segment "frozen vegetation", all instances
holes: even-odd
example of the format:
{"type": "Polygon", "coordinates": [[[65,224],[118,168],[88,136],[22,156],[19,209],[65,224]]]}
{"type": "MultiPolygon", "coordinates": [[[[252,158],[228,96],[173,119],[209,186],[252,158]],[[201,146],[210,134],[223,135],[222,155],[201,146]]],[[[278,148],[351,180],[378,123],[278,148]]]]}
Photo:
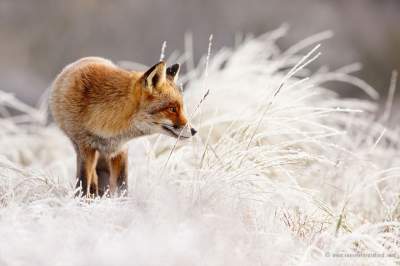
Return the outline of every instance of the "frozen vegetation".
{"type": "Polygon", "coordinates": [[[170,138],[156,135],[130,141],[129,197],[86,200],[74,197],[75,154],[67,138],[48,119],[46,95],[37,107],[30,107],[4,91],[0,93],[0,265],[233,265],[398,265],[400,253],[400,151],[400,128],[388,125],[397,78],[394,72],[384,111],[378,117],[376,100],[380,96],[369,85],[352,75],[360,66],[356,64],[333,70],[323,67],[313,73],[307,66],[319,57],[319,44],[331,35],[327,32],[310,37],[283,51],[275,44],[285,33],[285,27],[256,38],[249,38],[233,49],[228,48],[209,54],[196,66],[192,64],[190,42],[184,54],[172,53],[167,60],[184,62],[188,72],[180,80],[186,84],[184,93],[188,114],[200,132],[194,139],[182,143],[170,138]],[[351,83],[367,94],[368,100],[338,98],[336,93],[323,86],[330,81],[351,83]]]}

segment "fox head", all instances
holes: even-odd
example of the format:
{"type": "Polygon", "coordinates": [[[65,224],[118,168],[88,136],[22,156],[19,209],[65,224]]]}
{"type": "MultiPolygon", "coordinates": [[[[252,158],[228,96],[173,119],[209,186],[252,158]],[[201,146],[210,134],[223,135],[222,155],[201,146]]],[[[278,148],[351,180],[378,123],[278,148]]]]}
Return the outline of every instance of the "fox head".
{"type": "Polygon", "coordinates": [[[162,133],[177,138],[189,138],[195,135],[197,131],[189,125],[183,106],[183,100],[180,89],[177,87],[176,82],[179,72],[180,64],[175,64],[167,68],[165,62],[161,61],[150,68],[136,81],[136,86],[139,87],[140,95],[139,111],[142,125],[147,134],[158,133],[162,133]]]}

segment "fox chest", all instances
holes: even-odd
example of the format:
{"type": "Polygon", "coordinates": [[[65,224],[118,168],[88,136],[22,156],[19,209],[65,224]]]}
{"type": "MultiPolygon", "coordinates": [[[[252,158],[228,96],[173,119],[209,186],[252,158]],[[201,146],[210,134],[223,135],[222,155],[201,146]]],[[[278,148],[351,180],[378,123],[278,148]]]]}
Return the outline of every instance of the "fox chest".
{"type": "Polygon", "coordinates": [[[91,147],[97,150],[101,153],[105,155],[112,155],[120,151],[123,147],[129,140],[130,139],[124,136],[119,136],[106,138],[96,135],[89,135],[87,139],[91,147]]]}

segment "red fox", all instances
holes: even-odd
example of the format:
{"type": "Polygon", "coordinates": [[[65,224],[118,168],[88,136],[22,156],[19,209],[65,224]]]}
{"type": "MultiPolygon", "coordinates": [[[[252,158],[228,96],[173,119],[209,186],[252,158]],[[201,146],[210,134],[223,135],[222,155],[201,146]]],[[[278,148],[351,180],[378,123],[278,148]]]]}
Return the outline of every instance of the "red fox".
{"type": "Polygon", "coordinates": [[[184,112],[182,95],[176,84],[180,67],[177,63],[167,68],[165,62],[161,61],[150,68],[145,72],[128,71],[117,66],[107,59],[96,57],[87,57],[79,60],[65,67],[53,82],[50,98],[50,108],[56,124],[60,127],[73,143],[77,157],[77,186],[81,188],[83,195],[90,196],[97,195],[101,196],[109,189],[110,194],[127,192],[128,186],[128,157],[126,144],[131,138],[157,133],[162,133],[177,138],[189,138],[196,134],[196,130],[188,125],[188,121],[184,112]]]}

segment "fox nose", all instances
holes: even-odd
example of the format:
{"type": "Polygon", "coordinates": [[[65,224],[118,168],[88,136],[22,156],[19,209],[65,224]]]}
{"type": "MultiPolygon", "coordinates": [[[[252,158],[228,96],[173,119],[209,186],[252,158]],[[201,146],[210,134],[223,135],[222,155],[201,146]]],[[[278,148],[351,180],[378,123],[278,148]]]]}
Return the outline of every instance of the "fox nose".
{"type": "Polygon", "coordinates": [[[194,136],[197,132],[198,131],[193,128],[191,128],[190,131],[191,131],[191,135],[194,136]]]}

